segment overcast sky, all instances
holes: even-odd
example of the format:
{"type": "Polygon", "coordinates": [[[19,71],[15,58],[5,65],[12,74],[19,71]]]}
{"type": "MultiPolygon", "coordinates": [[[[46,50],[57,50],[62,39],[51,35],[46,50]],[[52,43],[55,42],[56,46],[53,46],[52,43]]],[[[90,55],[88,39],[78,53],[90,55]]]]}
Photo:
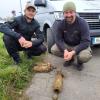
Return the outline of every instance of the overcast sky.
{"type": "MultiPolygon", "coordinates": [[[[20,4],[20,0],[0,0],[1,1],[0,4],[0,17],[6,17],[11,16],[11,12],[12,10],[16,10],[17,15],[21,14],[19,12],[21,11],[20,4]]],[[[27,1],[31,1],[29,0],[21,0],[22,4],[22,10],[24,10],[24,7],[27,1]]]]}

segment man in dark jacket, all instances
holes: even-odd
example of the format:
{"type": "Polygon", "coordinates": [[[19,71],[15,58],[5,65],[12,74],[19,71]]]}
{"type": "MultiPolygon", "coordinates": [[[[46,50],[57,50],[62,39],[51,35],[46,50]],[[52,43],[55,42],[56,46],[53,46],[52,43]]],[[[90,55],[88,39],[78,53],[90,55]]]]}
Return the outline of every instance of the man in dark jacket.
{"type": "Polygon", "coordinates": [[[56,44],[51,48],[51,52],[56,55],[61,56],[63,56],[65,61],[64,66],[67,66],[71,64],[72,63],[75,56],[77,57],[77,68],[78,70],[82,70],[83,66],[83,63],[87,62],[88,61],[89,61],[92,56],[91,53],[90,44],[90,40],[89,27],[87,23],[84,19],[77,16],[76,11],[76,7],[74,3],[72,2],[67,2],[63,7],[63,9],[64,19],[58,23],[55,29],[56,34],[55,38],[56,44]]]}
{"type": "Polygon", "coordinates": [[[35,6],[31,3],[27,3],[25,7],[24,13],[26,14],[19,16],[8,22],[7,22],[4,24],[0,26],[0,32],[4,33],[4,38],[3,36],[4,43],[9,55],[11,56],[16,64],[18,64],[21,60],[19,55],[19,51],[25,51],[27,55],[28,58],[32,58],[30,57],[35,56],[40,55],[40,54],[45,52],[46,51],[46,47],[43,44],[44,38],[42,32],[40,30],[40,26],[38,22],[34,19],[35,13],[36,15],[36,10],[35,6]]]}

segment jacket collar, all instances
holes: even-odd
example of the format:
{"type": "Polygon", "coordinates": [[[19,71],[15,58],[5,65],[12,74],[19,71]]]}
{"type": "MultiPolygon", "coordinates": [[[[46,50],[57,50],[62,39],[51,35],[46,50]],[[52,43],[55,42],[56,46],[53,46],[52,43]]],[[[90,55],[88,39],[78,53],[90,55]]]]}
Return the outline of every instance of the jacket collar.
{"type": "MultiPolygon", "coordinates": [[[[30,23],[28,22],[27,21],[26,16],[24,15],[22,15],[23,22],[24,21],[27,23],[30,23]]],[[[30,21],[31,24],[34,20],[34,17],[31,22],[30,21]]]]}

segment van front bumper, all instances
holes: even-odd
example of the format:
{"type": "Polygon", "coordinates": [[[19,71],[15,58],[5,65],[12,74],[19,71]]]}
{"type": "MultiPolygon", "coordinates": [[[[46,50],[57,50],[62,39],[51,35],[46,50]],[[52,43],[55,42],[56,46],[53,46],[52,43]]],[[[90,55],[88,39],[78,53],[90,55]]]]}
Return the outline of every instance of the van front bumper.
{"type": "Polygon", "coordinates": [[[100,45],[100,30],[92,30],[90,31],[91,41],[91,45],[100,45]]]}

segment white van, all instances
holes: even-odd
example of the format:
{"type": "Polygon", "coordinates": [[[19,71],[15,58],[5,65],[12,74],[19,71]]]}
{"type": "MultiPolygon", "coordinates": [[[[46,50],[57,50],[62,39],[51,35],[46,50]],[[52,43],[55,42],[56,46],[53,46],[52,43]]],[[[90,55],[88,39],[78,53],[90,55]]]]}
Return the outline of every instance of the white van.
{"type": "Polygon", "coordinates": [[[52,26],[55,20],[61,20],[63,18],[63,14],[62,9],[65,2],[69,1],[73,1],[75,3],[78,15],[84,18],[88,23],[90,28],[91,36],[91,44],[94,45],[100,44],[100,0],[35,0],[34,3],[37,9],[37,13],[36,18],[40,24],[41,28],[41,32],[42,30],[45,34],[45,36],[48,29],[49,28],[52,26]]]}

